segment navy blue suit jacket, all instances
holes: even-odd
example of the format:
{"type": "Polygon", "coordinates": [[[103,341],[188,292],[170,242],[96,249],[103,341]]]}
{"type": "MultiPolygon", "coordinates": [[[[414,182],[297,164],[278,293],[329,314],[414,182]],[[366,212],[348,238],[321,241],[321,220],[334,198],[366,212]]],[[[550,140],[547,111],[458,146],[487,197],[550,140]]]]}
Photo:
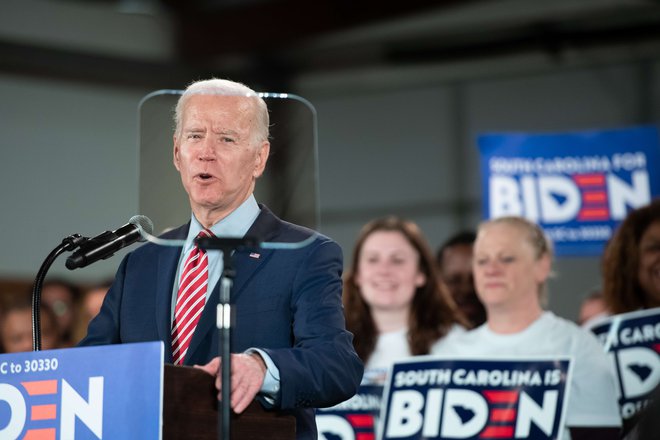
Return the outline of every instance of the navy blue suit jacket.
{"type": "MultiPolygon", "coordinates": [[[[232,335],[232,352],[241,352],[251,347],[260,348],[267,352],[280,371],[280,397],[275,408],[294,414],[297,420],[297,438],[317,439],[313,408],[331,406],[349,398],[357,391],[364,368],[353,348],[351,335],[345,328],[341,298],[342,255],[340,247],[326,236],[318,235],[311,245],[295,250],[258,249],[258,258],[249,250],[235,252],[233,257],[236,273],[231,302],[236,313],[236,323],[232,335]]],[[[171,342],[171,308],[173,287],[181,249],[177,247],[165,247],[148,243],[128,254],[122,262],[98,316],[90,323],[87,335],[79,345],[96,345],[163,340],[165,347],[165,362],[172,363],[171,342]]],[[[184,365],[205,364],[218,354],[218,338],[215,320],[219,286],[218,282],[206,305],[192,338],[184,365]]],[[[282,221],[262,205],[260,214],[246,235],[267,242],[298,242],[310,237],[313,231],[282,221]]],[[[162,235],[170,239],[186,239],[188,224],[162,235]]]]}

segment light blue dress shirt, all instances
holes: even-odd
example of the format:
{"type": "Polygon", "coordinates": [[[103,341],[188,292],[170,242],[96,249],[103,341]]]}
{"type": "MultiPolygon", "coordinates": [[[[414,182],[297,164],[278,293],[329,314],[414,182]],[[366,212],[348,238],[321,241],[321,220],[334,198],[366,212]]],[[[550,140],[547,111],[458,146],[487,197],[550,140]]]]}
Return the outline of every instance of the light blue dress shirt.
{"type": "MultiPolygon", "coordinates": [[[[243,238],[261,212],[254,195],[252,195],[229,215],[213,225],[210,229],[216,237],[229,238],[243,238]]],[[[280,380],[279,371],[271,359],[264,351],[257,348],[251,348],[245,351],[248,354],[256,352],[260,354],[267,366],[267,372],[260,392],[268,404],[275,404],[280,388],[280,380]]],[[[179,260],[175,284],[173,288],[171,314],[171,322],[173,322],[176,301],[182,270],[187,257],[194,247],[194,241],[197,236],[204,228],[192,213],[189,231],[179,260]]],[[[209,281],[207,287],[206,298],[207,302],[210,295],[219,281],[223,270],[223,260],[221,252],[212,250],[207,252],[209,281]]]]}

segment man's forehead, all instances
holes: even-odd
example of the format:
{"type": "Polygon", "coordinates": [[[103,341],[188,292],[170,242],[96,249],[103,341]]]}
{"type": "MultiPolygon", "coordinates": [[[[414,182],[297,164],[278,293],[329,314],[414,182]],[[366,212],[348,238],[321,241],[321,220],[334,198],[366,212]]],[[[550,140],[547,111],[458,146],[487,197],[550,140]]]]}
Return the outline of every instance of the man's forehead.
{"type": "Polygon", "coordinates": [[[193,95],[185,104],[182,114],[184,121],[188,119],[205,118],[211,117],[215,119],[220,118],[249,118],[253,116],[254,112],[254,107],[249,98],[235,96],[193,95]]]}

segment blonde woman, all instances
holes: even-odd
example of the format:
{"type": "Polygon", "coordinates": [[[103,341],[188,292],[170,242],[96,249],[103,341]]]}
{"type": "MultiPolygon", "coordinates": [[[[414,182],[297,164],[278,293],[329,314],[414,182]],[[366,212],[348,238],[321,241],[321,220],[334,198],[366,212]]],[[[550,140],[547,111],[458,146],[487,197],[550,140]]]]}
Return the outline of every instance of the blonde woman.
{"type": "Polygon", "coordinates": [[[444,355],[482,355],[490,357],[573,355],[574,363],[573,374],[569,386],[564,439],[591,439],[606,440],[619,438],[621,422],[616,399],[613,374],[602,348],[594,336],[571,322],[543,310],[546,282],[551,272],[552,250],[543,232],[537,225],[519,217],[505,217],[485,222],[479,227],[474,250],[473,268],[477,293],[487,312],[487,322],[474,330],[448,340],[440,352],[444,355]]]}

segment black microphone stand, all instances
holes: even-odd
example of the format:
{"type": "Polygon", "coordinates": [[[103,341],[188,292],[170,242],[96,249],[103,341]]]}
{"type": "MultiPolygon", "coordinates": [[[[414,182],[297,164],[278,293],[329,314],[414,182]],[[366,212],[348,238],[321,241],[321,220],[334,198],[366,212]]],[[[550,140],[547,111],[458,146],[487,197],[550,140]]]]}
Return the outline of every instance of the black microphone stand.
{"type": "Polygon", "coordinates": [[[236,250],[247,248],[254,248],[258,247],[258,241],[252,237],[235,238],[200,237],[195,240],[198,247],[204,250],[218,250],[222,252],[223,258],[223,271],[220,279],[219,300],[216,318],[216,325],[218,329],[219,351],[221,358],[221,396],[219,405],[218,434],[220,440],[230,440],[231,426],[231,403],[230,399],[231,385],[231,333],[234,316],[230,303],[231,293],[236,272],[233,266],[232,253],[236,250]]]}
{"type": "Polygon", "coordinates": [[[55,248],[46,258],[42,264],[36,276],[32,292],[32,329],[33,351],[41,351],[41,346],[40,306],[43,283],[48,270],[57,257],[66,251],[72,251],[89,238],[83,237],[79,234],[73,234],[63,239],[62,243],[55,248]]]}

